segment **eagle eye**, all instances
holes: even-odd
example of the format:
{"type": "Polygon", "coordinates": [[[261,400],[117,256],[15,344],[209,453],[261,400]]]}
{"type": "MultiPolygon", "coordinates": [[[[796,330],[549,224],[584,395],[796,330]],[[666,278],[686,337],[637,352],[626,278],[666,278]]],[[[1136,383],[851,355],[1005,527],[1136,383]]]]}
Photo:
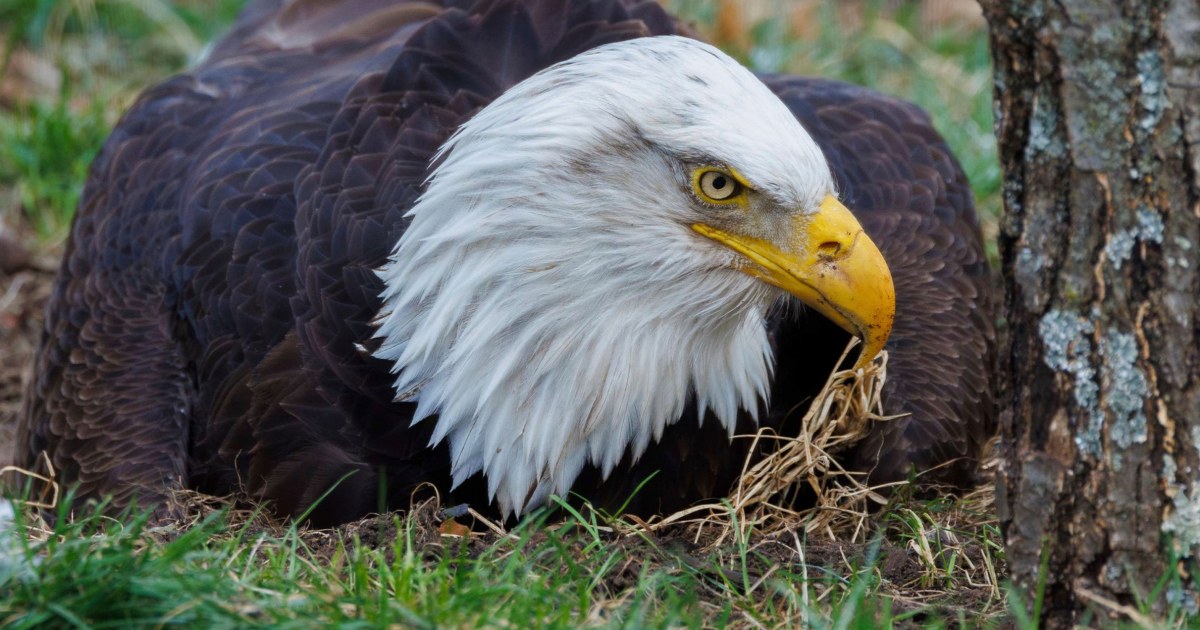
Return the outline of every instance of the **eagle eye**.
{"type": "Polygon", "coordinates": [[[736,200],[744,193],[744,186],[733,174],[722,169],[710,168],[706,168],[695,171],[693,184],[697,195],[704,201],[711,203],[725,203],[736,200]]]}

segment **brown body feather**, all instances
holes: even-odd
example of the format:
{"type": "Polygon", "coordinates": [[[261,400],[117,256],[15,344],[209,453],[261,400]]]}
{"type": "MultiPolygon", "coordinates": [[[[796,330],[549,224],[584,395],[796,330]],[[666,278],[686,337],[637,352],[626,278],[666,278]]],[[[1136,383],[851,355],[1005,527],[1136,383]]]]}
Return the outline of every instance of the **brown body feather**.
{"type": "MultiPolygon", "coordinates": [[[[428,447],[432,421],[410,427],[413,404],[393,402],[388,365],[369,354],[381,283],[374,273],[407,226],[404,214],[418,196],[435,152],[456,127],[513,84],[547,66],[608,42],[683,30],[654,1],[495,0],[398,3],[382,0],[268,0],[252,4],[203,64],[146,92],[120,123],[93,166],[53,298],[20,430],[19,456],[28,467],[46,450],[64,481],[79,483],[80,495],[155,500],[175,486],[225,493],[240,485],[286,514],[300,514],[335,482],[346,478],[312,515],[316,523],[340,522],[383,507],[405,505],[414,486],[427,481],[448,492],[449,459],[445,446],[428,447]]],[[[991,403],[993,332],[988,271],[968,183],[946,145],[917,107],[862,89],[828,80],[764,76],[825,152],[843,198],[881,249],[895,274],[897,308],[886,402],[889,412],[912,415],[881,426],[852,457],[882,481],[943,464],[941,478],[965,480],[993,428],[991,403]]],[[[608,481],[587,469],[574,488],[602,503],[620,505],[648,474],[659,471],[632,506],[641,513],[667,510],[726,492],[745,454],[711,418],[698,431],[690,408],[637,463],[621,465],[608,481]]],[[[766,423],[778,426],[819,387],[847,337],[826,321],[785,306],[768,321],[777,365],[766,423]]],[[[456,491],[457,499],[487,503],[477,478],[456,491]]]]}

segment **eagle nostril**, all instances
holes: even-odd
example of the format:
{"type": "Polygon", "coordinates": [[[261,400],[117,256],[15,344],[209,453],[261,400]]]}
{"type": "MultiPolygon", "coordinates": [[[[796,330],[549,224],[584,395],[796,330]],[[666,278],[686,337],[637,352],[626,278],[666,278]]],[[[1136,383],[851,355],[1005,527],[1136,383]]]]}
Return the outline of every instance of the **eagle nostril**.
{"type": "Polygon", "coordinates": [[[827,241],[818,245],[818,255],[822,258],[832,258],[841,253],[842,248],[842,244],[836,241],[827,241]]]}

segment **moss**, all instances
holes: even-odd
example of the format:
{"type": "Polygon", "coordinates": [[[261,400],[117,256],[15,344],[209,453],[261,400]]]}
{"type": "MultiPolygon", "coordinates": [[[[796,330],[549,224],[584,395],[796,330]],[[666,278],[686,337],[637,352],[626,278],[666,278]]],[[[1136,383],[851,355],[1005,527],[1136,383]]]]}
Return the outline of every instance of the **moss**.
{"type": "Polygon", "coordinates": [[[1194,557],[1200,544],[1200,497],[1197,497],[1194,489],[1180,488],[1172,499],[1173,508],[1164,521],[1161,529],[1172,536],[1176,553],[1181,557],[1186,558],[1194,557]]]}
{"type": "Polygon", "coordinates": [[[1027,161],[1033,161],[1037,155],[1047,155],[1054,158],[1060,158],[1066,154],[1066,148],[1054,96],[1050,92],[1051,86],[1043,86],[1038,89],[1044,93],[1033,99],[1034,108],[1031,114],[1028,141],[1026,146],[1025,157],[1027,161]]]}
{"type": "MultiPolygon", "coordinates": [[[[1115,329],[1105,330],[1097,349],[1101,359],[1102,379],[1098,382],[1097,373],[1092,361],[1093,344],[1090,336],[1095,330],[1096,312],[1088,318],[1076,313],[1055,309],[1048,312],[1039,323],[1039,332],[1045,347],[1045,362],[1051,368],[1067,375],[1071,380],[1074,401],[1086,420],[1084,426],[1076,428],[1075,441],[1081,452],[1096,457],[1101,456],[1103,435],[1107,414],[1109,438],[1122,450],[1145,442],[1148,434],[1144,404],[1149,391],[1147,378],[1137,364],[1139,352],[1135,336],[1115,329]],[[1102,397],[1099,382],[1103,382],[1106,388],[1102,397]]],[[[1120,469],[1122,462],[1119,451],[1112,460],[1113,469],[1120,469]]]]}
{"type": "Polygon", "coordinates": [[[1020,278],[1027,278],[1032,280],[1040,277],[1040,273],[1046,266],[1046,257],[1039,252],[1028,246],[1023,246],[1019,251],[1016,262],[1016,272],[1020,278]]]}
{"type": "Polygon", "coordinates": [[[1089,335],[1095,330],[1092,321],[1077,314],[1052,308],[1039,322],[1039,332],[1045,348],[1044,362],[1051,368],[1068,375],[1072,382],[1073,396],[1076,404],[1083,412],[1087,424],[1076,429],[1075,443],[1082,453],[1098,458],[1102,451],[1102,432],[1104,421],[1104,413],[1100,406],[1100,391],[1097,381],[1096,372],[1091,363],[1092,343],[1089,335]]]}
{"type": "MultiPolygon", "coordinates": [[[[1147,438],[1146,417],[1144,411],[1145,400],[1149,392],[1146,377],[1137,365],[1138,349],[1134,335],[1111,329],[1106,332],[1100,347],[1104,380],[1107,386],[1105,393],[1105,406],[1110,413],[1109,435],[1111,440],[1123,449],[1145,442],[1147,438]]],[[[1114,468],[1119,468],[1114,461],[1114,468]]]]}
{"type": "MultiPolygon", "coordinates": [[[[1162,523],[1162,531],[1171,537],[1175,552],[1181,558],[1200,558],[1200,501],[1200,491],[1193,485],[1177,483],[1177,465],[1173,457],[1164,456],[1163,477],[1169,488],[1168,494],[1172,501],[1171,509],[1162,523]]],[[[1191,444],[1200,454],[1200,425],[1193,423],[1190,429],[1191,444]]],[[[1189,469],[1185,474],[1185,479],[1195,479],[1189,469]]]]}
{"type": "Polygon", "coordinates": [[[1071,142],[1071,153],[1078,168],[1094,171],[1111,171],[1121,167],[1126,157],[1119,147],[1125,146],[1124,139],[1133,80],[1126,72],[1126,57],[1132,43],[1132,26],[1120,19],[1120,10],[1111,4],[1082,1],[1056,3],[1063,11],[1064,23],[1054,30],[1060,38],[1056,46],[1059,53],[1063,80],[1063,99],[1064,119],[1071,142]]]}
{"type": "Polygon", "coordinates": [[[1125,261],[1129,259],[1137,239],[1137,235],[1136,231],[1124,230],[1117,230],[1112,236],[1104,249],[1107,260],[1118,270],[1122,267],[1125,261]]]}
{"type": "Polygon", "coordinates": [[[1146,206],[1142,206],[1137,212],[1138,236],[1144,241],[1159,244],[1163,242],[1164,225],[1161,215],[1155,210],[1146,206]]]}
{"type": "Polygon", "coordinates": [[[1150,243],[1159,244],[1163,242],[1164,225],[1161,215],[1154,209],[1144,206],[1138,209],[1136,217],[1137,225],[1129,229],[1119,230],[1114,233],[1105,247],[1105,256],[1117,270],[1121,269],[1125,261],[1131,257],[1133,249],[1138,240],[1150,243]]]}
{"type": "Polygon", "coordinates": [[[1166,82],[1162,58],[1158,50],[1144,50],[1138,54],[1136,61],[1137,76],[1140,87],[1141,97],[1138,101],[1142,111],[1138,123],[1144,132],[1152,132],[1159,123],[1169,102],[1166,95],[1166,82]]]}
{"type": "Polygon", "coordinates": [[[1095,51],[1077,51],[1079,57],[1069,73],[1069,90],[1076,93],[1068,95],[1066,103],[1069,113],[1065,118],[1069,136],[1072,142],[1072,153],[1079,167],[1085,170],[1109,171],[1120,167],[1124,157],[1117,147],[1123,146],[1122,142],[1127,106],[1124,93],[1110,87],[1122,85],[1122,76],[1112,60],[1095,57],[1095,51]]]}

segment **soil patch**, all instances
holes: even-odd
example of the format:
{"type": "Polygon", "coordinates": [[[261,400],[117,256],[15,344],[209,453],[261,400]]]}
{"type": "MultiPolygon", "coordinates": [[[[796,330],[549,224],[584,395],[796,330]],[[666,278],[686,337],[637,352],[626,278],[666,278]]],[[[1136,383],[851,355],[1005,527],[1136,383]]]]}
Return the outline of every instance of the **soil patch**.
{"type": "Polygon", "coordinates": [[[56,257],[52,254],[35,256],[15,238],[6,236],[2,224],[0,226],[0,247],[3,251],[0,269],[0,466],[11,463],[14,454],[16,422],[18,417],[25,383],[29,375],[36,346],[41,333],[45,304],[50,293],[55,274],[56,257]]]}

